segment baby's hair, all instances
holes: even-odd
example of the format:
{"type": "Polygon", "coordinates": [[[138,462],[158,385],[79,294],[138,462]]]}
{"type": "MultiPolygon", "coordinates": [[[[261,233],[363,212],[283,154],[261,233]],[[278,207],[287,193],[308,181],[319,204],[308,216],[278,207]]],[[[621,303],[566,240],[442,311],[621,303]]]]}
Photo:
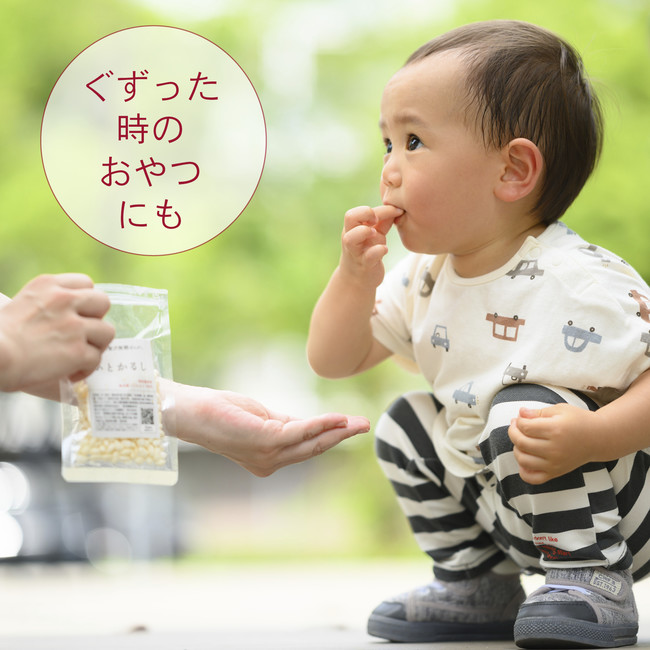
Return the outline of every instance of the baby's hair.
{"type": "Polygon", "coordinates": [[[595,167],[601,152],[603,137],[603,119],[600,104],[584,71],[582,59],[572,46],[550,31],[525,22],[498,20],[465,25],[439,36],[416,50],[407,61],[406,66],[438,52],[458,50],[467,67],[466,87],[468,94],[467,116],[480,129],[487,147],[501,148],[514,138],[523,137],[535,143],[542,153],[545,165],[534,211],[543,222],[550,224],[561,217],[577,196],[595,167]]]}

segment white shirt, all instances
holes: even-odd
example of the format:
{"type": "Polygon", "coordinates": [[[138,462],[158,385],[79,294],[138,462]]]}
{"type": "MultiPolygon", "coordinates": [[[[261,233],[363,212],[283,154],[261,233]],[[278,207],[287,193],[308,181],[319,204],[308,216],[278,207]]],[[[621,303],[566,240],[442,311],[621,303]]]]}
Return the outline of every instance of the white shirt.
{"type": "Polygon", "coordinates": [[[411,253],[388,274],[378,290],[376,312],[372,318],[373,336],[396,355],[415,363],[444,407],[431,432],[438,453],[448,469],[459,476],[471,475],[483,467],[477,447],[493,397],[506,385],[520,382],[559,386],[585,392],[601,405],[613,399],[650,365],[650,289],[636,271],[613,253],[589,244],[559,221],[546,229],[538,238],[529,237],[511,260],[501,268],[481,277],[465,278],[456,275],[449,258],[411,253]]]}

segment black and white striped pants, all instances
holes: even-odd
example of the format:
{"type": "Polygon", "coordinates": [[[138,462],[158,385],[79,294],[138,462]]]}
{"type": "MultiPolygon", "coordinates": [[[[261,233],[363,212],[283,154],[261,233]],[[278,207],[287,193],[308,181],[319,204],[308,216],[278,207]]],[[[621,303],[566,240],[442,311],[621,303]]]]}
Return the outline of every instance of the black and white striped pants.
{"type": "Polygon", "coordinates": [[[587,397],[566,389],[516,383],[502,390],[493,401],[480,448],[487,468],[475,476],[460,478],[448,471],[437,457],[430,434],[441,407],[432,395],[425,392],[410,393],[398,399],[380,419],[376,429],[376,449],[380,464],[395,490],[399,504],[406,515],[419,545],[434,560],[434,573],[438,579],[453,580],[471,578],[491,569],[502,571],[526,570],[541,573],[552,567],[579,567],[596,565],[619,569],[632,568],[636,580],[650,572],[650,483],[647,479],[650,468],[650,448],[611,462],[588,464],[542,485],[530,485],[521,480],[507,431],[512,418],[517,416],[520,407],[539,408],[565,402],[593,410],[598,407],[587,397]]]}

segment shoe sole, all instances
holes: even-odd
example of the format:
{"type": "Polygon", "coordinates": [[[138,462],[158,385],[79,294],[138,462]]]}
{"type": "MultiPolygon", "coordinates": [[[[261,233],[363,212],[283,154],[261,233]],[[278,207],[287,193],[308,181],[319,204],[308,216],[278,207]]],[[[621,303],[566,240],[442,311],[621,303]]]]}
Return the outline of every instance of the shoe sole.
{"type": "Polygon", "coordinates": [[[421,643],[465,641],[513,640],[513,631],[514,621],[495,623],[472,624],[433,622],[411,622],[380,615],[371,615],[368,621],[367,634],[391,641],[407,643],[421,643]]]}
{"type": "Polygon", "coordinates": [[[576,648],[610,648],[634,645],[637,641],[638,625],[604,625],[575,619],[540,617],[526,617],[515,622],[514,629],[514,639],[517,646],[521,648],[531,649],[576,648]]]}

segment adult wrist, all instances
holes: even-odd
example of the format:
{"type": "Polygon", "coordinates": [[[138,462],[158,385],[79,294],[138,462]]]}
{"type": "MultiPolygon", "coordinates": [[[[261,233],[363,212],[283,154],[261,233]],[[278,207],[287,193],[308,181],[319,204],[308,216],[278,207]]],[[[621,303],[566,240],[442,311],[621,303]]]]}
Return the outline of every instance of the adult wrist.
{"type": "Polygon", "coordinates": [[[9,342],[1,330],[0,332],[0,391],[5,392],[13,390],[11,386],[11,378],[12,368],[14,364],[13,358],[10,347],[9,342]]]}

